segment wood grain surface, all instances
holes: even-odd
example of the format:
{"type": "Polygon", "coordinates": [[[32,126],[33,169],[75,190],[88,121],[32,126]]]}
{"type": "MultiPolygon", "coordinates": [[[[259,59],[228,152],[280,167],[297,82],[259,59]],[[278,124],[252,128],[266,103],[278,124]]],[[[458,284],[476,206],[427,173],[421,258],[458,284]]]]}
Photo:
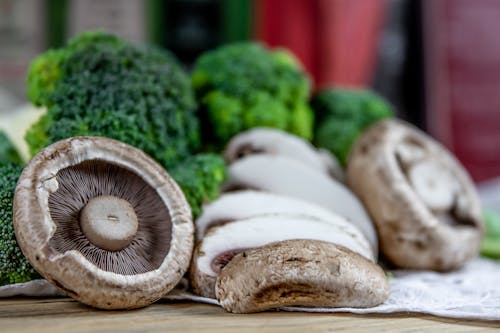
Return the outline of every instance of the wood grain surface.
{"type": "Polygon", "coordinates": [[[36,299],[30,298],[0,299],[0,332],[58,333],[63,332],[191,332],[203,333],[218,332],[301,332],[448,332],[500,332],[500,322],[487,322],[446,319],[429,316],[403,313],[392,315],[314,314],[300,313],[274,312],[246,315],[236,315],[227,313],[219,307],[205,304],[161,301],[143,309],[127,311],[111,311],[95,310],[68,298],[36,299]]]}

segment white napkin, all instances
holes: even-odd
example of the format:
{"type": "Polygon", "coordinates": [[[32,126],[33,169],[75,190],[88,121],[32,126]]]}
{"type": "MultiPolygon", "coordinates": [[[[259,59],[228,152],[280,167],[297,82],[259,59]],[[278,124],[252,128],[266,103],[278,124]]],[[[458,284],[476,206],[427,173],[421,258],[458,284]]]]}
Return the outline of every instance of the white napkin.
{"type": "MultiPolygon", "coordinates": [[[[423,313],[444,317],[470,319],[491,320],[500,320],[500,262],[483,258],[478,258],[468,263],[463,269],[449,273],[438,273],[427,271],[420,271],[398,270],[392,271],[394,278],[390,280],[391,290],[389,299],[384,303],[376,307],[363,309],[355,308],[316,308],[288,307],[279,309],[285,311],[316,312],[347,312],[359,314],[408,312],[423,313]]],[[[0,287],[0,297],[23,296],[62,296],[61,292],[44,280],[36,280],[30,282],[0,287]]],[[[211,304],[218,304],[216,300],[197,296],[187,291],[183,287],[175,289],[162,299],[177,301],[183,301],[187,300],[211,304]]]]}

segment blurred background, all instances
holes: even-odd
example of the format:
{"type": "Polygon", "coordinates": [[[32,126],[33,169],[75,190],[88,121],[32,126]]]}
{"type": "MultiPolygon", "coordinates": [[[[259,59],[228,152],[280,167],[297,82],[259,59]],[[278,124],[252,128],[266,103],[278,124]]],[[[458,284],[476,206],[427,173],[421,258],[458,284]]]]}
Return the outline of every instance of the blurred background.
{"type": "Polygon", "coordinates": [[[293,51],[313,78],[316,89],[332,85],[372,87],[395,105],[399,116],[428,132],[453,151],[478,182],[500,177],[500,38],[497,31],[500,26],[500,0],[254,0],[0,0],[0,116],[13,112],[26,104],[25,79],[28,64],[33,57],[47,49],[63,45],[66,39],[85,29],[103,28],[133,41],[154,43],[173,51],[188,69],[200,53],[221,44],[243,40],[258,40],[272,47],[286,47],[293,51]]]}

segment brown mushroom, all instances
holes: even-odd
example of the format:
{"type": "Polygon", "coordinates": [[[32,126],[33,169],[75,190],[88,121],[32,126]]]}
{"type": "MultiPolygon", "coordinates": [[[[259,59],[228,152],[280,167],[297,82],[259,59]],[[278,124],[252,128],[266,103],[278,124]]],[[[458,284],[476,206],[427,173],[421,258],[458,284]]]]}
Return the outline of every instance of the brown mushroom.
{"type": "Polygon", "coordinates": [[[274,308],[289,306],[322,307],[371,307],[381,304],[389,297],[389,287],[387,279],[383,271],[379,266],[363,257],[339,245],[315,240],[288,240],[241,252],[237,255],[221,270],[215,286],[217,299],[226,310],[235,313],[252,313],[274,308]]]}
{"type": "Polygon", "coordinates": [[[181,190],[162,167],[138,149],[114,140],[95,137],[81,137],[63,140],[44,149],[35,156],[27,166],[20,177],[14,199],[14,226],[19,245],[35,269],[44,277],[68,295],[94,307],[109,309],[136,308],[148,305],[161,297],[175,286],[188,268],[193,246],[193,226],[190,209],[181,190]]]}
{"type": "Polygon", "coordinates": [[[461,165],[445,148],[417,129],[403,122],[394,120],[386,120],[373,125],[358,139],[351,151],[347,168],[347,182],[362,200],[373,218],[378,230],[381,250],[395,265],[405,268],[426,269],[445,271],[460,267],[468,260],[478,254],[483,230],[483,225],[479,199],[471,179],[461,165]]]}
{"type": "Polygon", "coordinates": [[[214,287],[216,278],[221,269],[230,261],[234,255],[244,250],[259,247],[274,242],[293,239],[311,239],[325,241],[343,246],[363,256],[370,261],[375,261],[375,256],[366,238],[357,228],[338,215],[332,215],[328,220],[304,214],[288,214],[282,213],[258,215],[239,220],[210,229],[195,250],[190,271],[190,279],[193,289],[196,293],[205,297],[215,298],[214,287]]]}

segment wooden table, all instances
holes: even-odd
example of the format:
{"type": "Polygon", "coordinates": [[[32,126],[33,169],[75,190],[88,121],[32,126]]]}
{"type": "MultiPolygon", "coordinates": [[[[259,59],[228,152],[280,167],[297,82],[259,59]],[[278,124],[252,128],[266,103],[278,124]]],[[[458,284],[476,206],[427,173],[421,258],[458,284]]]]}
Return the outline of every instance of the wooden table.
{"type": "Polygon", "coordinates": [[[166,301],[160,301],[146,308],[129,311],[104,311],[92,309],[69,298],[37,299],[18,298],[0,300],[0,332],[10,333],[22,332],[37,333],[48,332],[52,333],[65,332],[117,332],[121,333],[134,332],[194,332],[199,333],[222,332],[298,332],[302,333],[319,332],[438,332],[442,333],[467,332],[500,332],[500,322],[486,322],[446,319],[423,315],[413,314],[378,315],[326,314],[317,314],[274,312],[246,315],[236,315],[227,313],[217,306],[193,303],[173,303],[166,301]]]}

